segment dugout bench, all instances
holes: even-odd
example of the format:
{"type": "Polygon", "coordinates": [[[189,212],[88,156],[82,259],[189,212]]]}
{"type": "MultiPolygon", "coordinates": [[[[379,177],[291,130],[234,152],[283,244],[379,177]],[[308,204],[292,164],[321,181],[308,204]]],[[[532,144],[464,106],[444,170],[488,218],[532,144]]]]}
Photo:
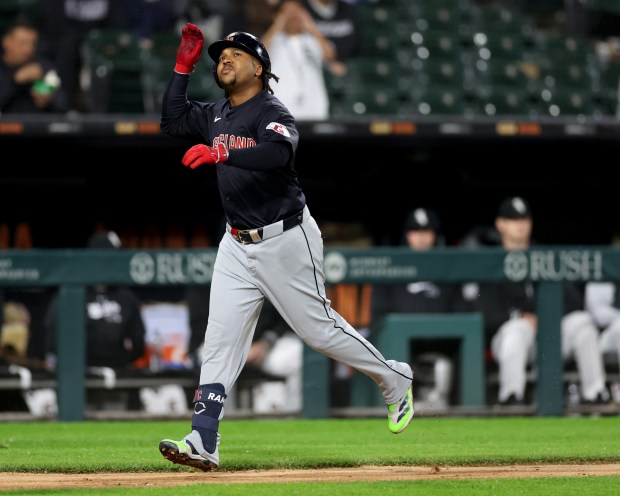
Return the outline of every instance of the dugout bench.
{"type": "MultiPolygon", "coordinates": [[[[546,246],[524,251],[506,251],[500,248],[468,249],[446,247],[424,252],[414,252],[406,247],[385,247],[369,249],[341,248],[326,249],[323,267],[327,284],[345,283],[405,283],[413,280],[432,281],[440,283],[530,281],[536,285],[536,304],[538,316],[537,351],[540,358],[537,363],[536,413],[543,416],[564,415],[563,367],[560,343],[560,324],[563,313],[563,281],[620,281],[620,249],[608,246],[546,246]]],[[[61,250],[55,249],[3,250],[0,256],[0,287],[58,287],[58,303],[58,357],[56,374],[58,398],[59,421],[78,421],[84,419],[86,381],[85,346],[85,287],[98,283],[137,286],[210,284],[217,249],[206,249],[153,250],[133,249],[107,250],[61,250]]],[[[328,417],[330,392],[329,359],[305,346],[304,358],[304,402],[302,415],[307,418],[328,417]]]]}
{"type": "MultiPolygon", "coordinates": [[[[107,367],[87,367],[84,380],[86,393],[95,393],[99,391],[118,392],[136,392],[142,388],[158,388],[169,385],[178,386],[192,394],[198,385],[199,375],[197,370],[181,368],[177,369],[172,368],[153,371],[147,368],[119,370],[107,367]]],[[[0,365],[0,399],[3,391],[19,391],[23,393],[49,388],[54,389],[60,387],[55,372],[39,367],[29,367],[21,364],[0,365]]],[[[252,388],[264,382],[285,382],[285,377],[268,374],[256,367],[248,365],[242,371],[236,383],[238,408],[252,410],[252,388]]]]}

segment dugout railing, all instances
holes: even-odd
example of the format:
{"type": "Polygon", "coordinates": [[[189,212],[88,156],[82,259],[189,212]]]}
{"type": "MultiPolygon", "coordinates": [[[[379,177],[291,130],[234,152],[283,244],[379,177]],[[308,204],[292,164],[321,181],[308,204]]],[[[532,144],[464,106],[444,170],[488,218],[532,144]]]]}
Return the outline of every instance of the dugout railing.
{"type": "MultiPolygon", "coordinates": [[[[538,317],[536,403],[538,416],[564,415],[563,365],[560,343],[560,323],[563,312],[563,281],[620,281],[620,250],[612,247],[551,246],[534,250],[507,252],[499,248],[471,249],[448,247],[424,253],[416,253],[404,247],[365,249],[325,249],[324,269],[327,284],[348,283],[399,283],[421,280],[441,282],[494,282],[530,280],[537,285],[536,300],[538,317]]],[[[216,249],[158,250],[36,250],[4,250],[0,256],[0,287],[57,287],[59,298],[56,377],[59,421],[79,421],[85,419],[86,374],[85,353],[85,287],[98,283],[149,286],[210,284],[216,249]]],[[[327,357],[307,349],[304,354],[303,418],[324,418],[330,415],[327,357]]]]}

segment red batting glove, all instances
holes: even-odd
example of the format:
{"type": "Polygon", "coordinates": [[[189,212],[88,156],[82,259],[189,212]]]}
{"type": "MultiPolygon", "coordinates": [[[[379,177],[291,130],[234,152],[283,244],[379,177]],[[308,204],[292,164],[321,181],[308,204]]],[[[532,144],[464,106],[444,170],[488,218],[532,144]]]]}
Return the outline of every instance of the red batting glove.
{"type": "Polygon", "coordinates": [[[210,147],[203,144],[195,145],[188,150],[183,157],[182,160],[183,165],[187,166],[194,169],[203,164],[212,164],[225,163],[228,158],[228,151],[226,147],[223,143],[218,143],[217,147],[210,147]]]}
{"type": "Polygon", "coordinates": [[[182,30],[182,38],[176,56],[176,64],[174,69],[177,73],[188,74],[192,72],[201,55],[204,44],[204,39],[202,31],[195,24],[187,23],[182,30]]]}

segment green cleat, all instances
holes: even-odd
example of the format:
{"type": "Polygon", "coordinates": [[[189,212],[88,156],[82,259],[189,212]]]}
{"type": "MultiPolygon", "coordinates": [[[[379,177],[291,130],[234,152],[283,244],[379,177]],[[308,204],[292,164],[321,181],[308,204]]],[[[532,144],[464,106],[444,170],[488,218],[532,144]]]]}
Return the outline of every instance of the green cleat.
{"type": "Polygon", "coordinates": [[[413,397],[412,390],[410,387],[403,397],[395,403],[388,405],[388,428],[392,433],[397,434],[403,431],[408,425],[414,416],[413,397]]]}

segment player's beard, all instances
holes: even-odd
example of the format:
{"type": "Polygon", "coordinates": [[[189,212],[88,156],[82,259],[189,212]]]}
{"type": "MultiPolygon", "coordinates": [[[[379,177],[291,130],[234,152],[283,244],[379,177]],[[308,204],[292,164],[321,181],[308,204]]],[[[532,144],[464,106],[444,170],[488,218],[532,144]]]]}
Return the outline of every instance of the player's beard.
{"type": "Polygon", "coordinates": [[[233,88],[235,87],[237,83],[237,78],[235,73],[232,80],[228,83],[224,84],[221,78],[220,77],[220,82],[224,88],[225,90],[225,96],[227,99],[230,95],[230,93],[229,88],[233,88]]]}

